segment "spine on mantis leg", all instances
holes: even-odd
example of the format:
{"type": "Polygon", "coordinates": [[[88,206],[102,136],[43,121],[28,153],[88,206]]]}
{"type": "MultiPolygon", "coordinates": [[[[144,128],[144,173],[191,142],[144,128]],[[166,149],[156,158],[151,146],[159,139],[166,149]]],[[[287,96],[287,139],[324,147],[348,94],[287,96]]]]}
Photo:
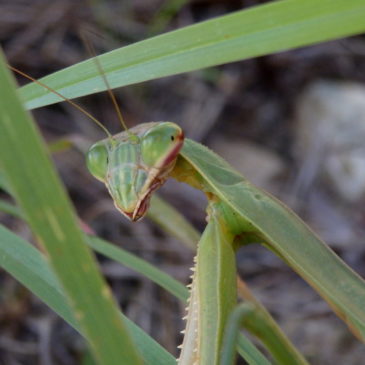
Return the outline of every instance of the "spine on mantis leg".
{"type": "Polygon", "coordinates": [[[208,224],[199,242],[191,287],[191,294],[188,308],[187,321],[183,343],[181,347],[181,353],[178,365],[218,365],[221,353],[224,328],[227,320],[236,303],[236,275],[235,252],[232,244],[234,236],[228,229],[219,202],[211,202],[208,207],[208,224]]]}

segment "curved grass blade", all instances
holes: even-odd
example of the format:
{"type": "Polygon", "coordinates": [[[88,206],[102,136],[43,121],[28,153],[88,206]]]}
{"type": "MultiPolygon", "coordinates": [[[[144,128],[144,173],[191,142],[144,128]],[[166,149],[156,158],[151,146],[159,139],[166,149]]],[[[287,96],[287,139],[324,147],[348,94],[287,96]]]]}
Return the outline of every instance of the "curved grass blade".
{"type": "Polygon", "coordinates": [[[9,214],[19,219],[24,219],[24,216],[18,207],[15,206],[15,205],[3,200],[0,200],[0,211],[5,212],[3,213],[9,214]]]}
{"type": "MultiPolygon", "coordinates": [[[[238,338],[239,330],[244,327],[261,340],[272,355],[275,360],[275,363],[283,365],[309,365],[299,353],[291,351],[291,346],[281,335],[272,319],[267,317],[266,313],[255,303],[244,302],[237,306],[232,312],[226,326],[220,364],[223,365],[233,365],[235,360],[235,349],[238,338]],[[279,338],[277,337],[279,333],[279,338]]],[[[269,362],[265,359],[264,360],[267,364],[269,362]]],[[[260,365],[265,362],[259,362],[260,365]]],[[[259,361],[264,361],[260,359],[259,361]]]]}
{"type": "Polygon", "coordinates": [[[46,149],[31,118],[24,110],[16,94],[15,84],[0,53],[0,166],[15,198],[21,207],[32,229],[47,254],[53,269],[57,275],[72,306],[78,322],[91,346],[94,356],[101,365],[113,365],[126,358],[130,364],[141,364],[140,358],[119,315],[117,307],[106,284],[97,268],[96,261],[87,247],[76,221],[74,211],[46,153],[46,149]]]}
{"type": "Polygon", "coordinates": [[[277,364],[288,365],[309,365],[302,356],[298,354],[294,354],[288,350],[288,344],[281,337],[277,338],[278,331],[275,324],[272,320],[268,320],[267,316],[257,307],[253,305],[246,305],[246,310],[244,314],[242,314],[241,321],[241,325],[245,328],[252,334],[261,340],[272,356],[277,364]]]}
{"type": "Polygon", "coordinates": [[[181,213],[177,211],[174,207],[159,197],[156,194],[152,196],[150,209],[147,214],[148,217],[162,228],[166,232],[170,234],[178,239],[191,249],[196,250],[197,244],[200,238],[199,232],[183,217],[181,213]],[[166,217],[170,217],[167,221],[166,217]]]}
{"type": "Polygon", "coordinates": [[[146,261],[136,256],[97,237],[88,237],[88,245],[97,252],[111,259],[116,261],[148,278],[169,292],[177,298],[183,301],[186,301],[188,297],[188,292],[185,286],[181,284],[181,283],[159,269],[150,264],[146,261]]]}
{"type": "MultiPolygon", "coordinates": [[[[14,277],[57,313],[73,327],[82,334],[82,331],[75,318],[71,308],[66,299],[62,289],[57,279],[43,255],[34,247],[4,227],[0,225],[0,266],[14,277]]],[[[144,364],[153,365],[172,365],[176,364],[176,359],[141,329],[126,317],[122,315],[127,328],[134,342],[138,347],[144,360],[144,364]]]]}
{"type": "Polygon", "coordinates": [[[220,157],[205,147],[191,140],[185,140],[181,155],[203,176],[209,190],[218,196],[246,222],[258,232],[267,246],[278,255],[311,285],[328,303],[340,318],[342,318],[358,338],[365,342],[365,281],[351,269],[325,244],[311,231],[305,223],[283,204],[254,186],[245,179],[220,157]]]}
{"type": "MultiPolygon", "coordinates": [[[[363,0],[281,0],[254,7],[190,26],[136,43],[99,56],[98,58],[112,88],[120,87],[167,76],[273,53],[365,32],[365,5],[363,0]]],[[[92,59],[90,59],[43,78],[42,82],[69,98],[73,98],[98,92],[105,90],[105,85],[92,59]]],[[[20,89],[20,95],[27,108],[30,109],[61,101],[60,98],[35,84],[30,84],[20,89]]]]}
{"type": "Polygon", "coordinates": [[[250,365],[271,365],[271,362],[267,359],[263,353],[258,350],[255,346],[247,337],[240,333],[237,338],[237,350],[241,357],[250,365]]]}
{"type": "Polygon", "coordinates": [[[246,307],[245,314],[241,323],[242,326],[261,341],[266,347],[278,364],[299,365],[309,365],[305,358],[302,355],[293,345],[267,310],[253,295],[247,286],[242,280],[237,280],[237,287],[239,296],[244,299],[244,304],[246,307]]]}
{"type": "MultiPolygon", "coordinates": [[[[247,303],[243,303],[236,307],[232,312],[227,323],[224,334],[223,346],[222,348],[220,364],[223,365],[233,365],[235,361],[236,345],[237,340],[238,341],[238,336],[241,325],[242,319],[251,308],[247,303]]],[[[263,365],[270,365],[270,362],[266,358],[262,357],[252,359],[254,364],[263,365]]],[[[249,349],[250,343],[241,346],[245,349],[249,349]]]]}

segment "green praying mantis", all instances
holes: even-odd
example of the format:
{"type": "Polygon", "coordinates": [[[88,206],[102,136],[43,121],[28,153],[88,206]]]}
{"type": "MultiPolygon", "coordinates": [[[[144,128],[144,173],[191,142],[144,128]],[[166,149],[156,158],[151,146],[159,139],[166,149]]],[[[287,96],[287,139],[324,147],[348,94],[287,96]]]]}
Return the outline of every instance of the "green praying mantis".
{"type": "MultiPolygon", "coordinates": [[[[313,285],[335,310],[360,337],[364,338],[363,314],[364,283],[286,207],[249,183],[213,152],[200,144],[184,138],[180,127],[170,121],[144,124],[93,144],[87,155],[87,164],[90,172],[107,186],[117,208],[130,220],[135,221],[143,217],[147,210],[151,193],[161,186],[170,175],[205,192],[208,198],[208,224],[199,243],[186,318],[187,322],[179,364],[220,364],[223,351],[223,341],[226,324],[236,304],[236,282],[235,249],[241,245],[253,242],[262,242],[277,253],[313,285]]],[[[298,363],[304,363],[303,359],[297,358],[298,363]]]]}
{"type": "MultiPolygon", "coordinates": [[[[189,139],[185,139],[179,126],[170,122],[153,122],[140,125],[113,136],[108,132],[107,138],[94,144],[87,154],[87,165],[93,176],[105,183],[117,208],[130,220],[137,221],[146,214],[152,193],[166,181],[169,176],[203,191],[208,198],[207,225],[199,242],[190,293],[190,300],[187,310],[185,334],[178,364],[221,364],[227,347],[225,343],[227,325],[237,303],[235,251],[244,244],[261,243],[277,254],[312,286],[330,305],[337,314],[361,340],[365,340],[365,282],[358,276],[325,245],[298,217],[280,202],[251,184],[228,164],[211,150],[189,139]]],[[[298,356],[295,363],[304,364],[305,360],[298,356]]],[[[232,356],[226,363],[234,363],[232,356]]]]}

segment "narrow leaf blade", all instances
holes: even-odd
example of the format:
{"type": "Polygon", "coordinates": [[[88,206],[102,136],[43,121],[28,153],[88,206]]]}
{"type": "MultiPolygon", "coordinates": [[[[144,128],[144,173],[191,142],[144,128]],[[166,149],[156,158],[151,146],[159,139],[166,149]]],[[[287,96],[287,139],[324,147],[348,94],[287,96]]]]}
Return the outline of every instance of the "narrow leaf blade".
{"type": "MultiPolygon", "coordinates": [[[[226,63],[273,53],[365,32],[364,12],[365,14],[365,5],[363,0],[281,0],[254,7],[180,29],[127,46],[99,56],[100,62],[112,88],[115,88],[226,63]]],[[[73,98],[105,90],[105,85],[92,59],[90,59],[43,78],[42,81],[68,98],[73,98]]],[[[38,107],[61,101],[61,99],[38,85],[30,84],[20,89],[21,98],[29,109],[38,107]]]]}
{"type": "Polygon", "coordinates": [[[94,258],[86,245],[75,218],[75,214],[60,182],[53,168],[45,147],[31,118],[24,110],[16,94],[15,85],[0,53],[0,166],[15,198],[21,207],[32,229],[48,255],[52,268],[56,273],[73,308],[75,316],[91,346],[95,357],[100,364],[113,365],[126,357],[131,365],[141,363],[136,350],[121,320],[115,303],[98,269],[94,258]]]}

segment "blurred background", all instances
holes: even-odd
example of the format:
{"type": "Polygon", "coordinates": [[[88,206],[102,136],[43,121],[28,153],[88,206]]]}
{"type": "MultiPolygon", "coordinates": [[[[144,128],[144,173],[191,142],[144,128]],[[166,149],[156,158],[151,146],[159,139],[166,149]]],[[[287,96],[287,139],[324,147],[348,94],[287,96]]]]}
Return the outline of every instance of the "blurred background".
{"type": "MultiPolygon", "coordinates": [[[[221,155],[251,181],[278,197],[292,208],[360,275],[365,276],[365,142],[365,36],[360,36],[342,40],[130,86],[115,91],[129,127],[149,121],[169,120],[181,124],[187,137],[207,145],[221,155]]],[[[10,64],[37,78],[89,58],[79,35],[80,27],[86,27],[90,32],[90,40],[99,54],[154,35],[265,2],[257,0],[224,1],[220,0],[142,0],[128,1],[106,0],[73,1],[61,0],[0,0],[0,42],[10,64]]],[[[104,186],[93,178],[86,169],[82,151],[94,142],[104,137],[103,132],[70,105],[64,103],[33,111],[34,116],[47,142],[69,141],[54,156],[54,160],[82,221],[97,234],[142,257],[187,284],[194,252],[167,234],[147,218],[139,223],[131,224],[116,210],[104,186]]],[[[312,364],[364,364],[365,349],[315,292],[272,253],[256,244],[240,250],[237,257],[240,275],[266,306],[300,350],[312,364]]],[[[0,365],[70,365],[87,363],[87,353],[83,342],[77,333],[6,273],[0,271],[0,365]]],[[[120,265],[100,257],[101,267],[125,313],[176,356],[181,337],[183,306],[170,295],[147,280],[120,265]]],[[[205,225],[205,198],[203,194],[175,181],[169,181],[160,191],[161,195],[182,212],[201,232],[205,225]]],[[[80,103],[115,133],[121,131],[115,112],[105,93],[79,99],[80,103]]],[[[0,221],[27,240],[34,241],[26,224],[0,212],[0,221]]],[[[20,84],[27,83],[23,78],[17,78],[20,84]]],[[[0,198],[8,199],[5,193],[0,192],[0,198]]]]}

